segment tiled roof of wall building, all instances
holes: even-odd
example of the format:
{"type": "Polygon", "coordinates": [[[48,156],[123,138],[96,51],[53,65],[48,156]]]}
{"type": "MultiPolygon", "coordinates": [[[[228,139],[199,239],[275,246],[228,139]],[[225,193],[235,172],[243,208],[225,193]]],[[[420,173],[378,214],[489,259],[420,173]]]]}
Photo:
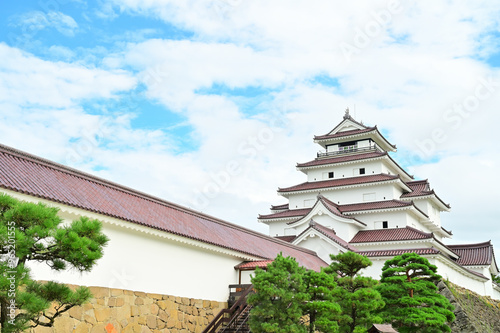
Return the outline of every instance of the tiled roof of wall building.
{"type": "Polygon", "coordinates": [[[217,246],[264,259],[274,259],[280,251],[286,256],[295,257],[300,264],[308,268],[317,270],[326,264],[313,252],[236,225],[189,209],[172,203],[55,163],[5,146],[0,145],[0,187],[77,208],[130,222],[217,246]]]}
{"type": "Polygon", "coordinates": [[[273,237],[290,243],[292,243],[294,239],[295,241],[296,236],[275,236],[273,237]]]}
{"type": "Polygon", "coordinates": [[[493,246],[490,241],[486,242],[474,244],[450,245],[447,246],[460,256],[460,257],[457,261],[460,265],[469,266],[484,265],[488,265],[492,264],[494,257],[493,246]]]}
{"type": "Polygon", "coordinates": [[[429,239],[433,238],[432,233],[427,233],[423,232],[411,227],[406,226],[408,227],[402,228],[378,229],[374,230],[361,230],[352,238],[350,242],[351,244],[356,243],[381,242],[391,241],[410,240],[429,239]]]}
{"type": "Polygon", "coordinates": [[[253,270],[258,267],[263,269],[265,268],[275,260],[263,260],[261,261],[247,261],[239,264],[235,266],[235,269],[242,270],[253,270]]]}
{"type": "Polygon", "coordinates": [[[399,179],[399,176],[395,175],[381,174],[374,175],[362,176],[355,177],[341,178],[321,181],[307,182],[289,187],[283,188],[279,188],[278,192],[284,193],[288,192],[303,191],[319,189],[353,185],[366,184],[380,182],[393,181],[399,179]]]}

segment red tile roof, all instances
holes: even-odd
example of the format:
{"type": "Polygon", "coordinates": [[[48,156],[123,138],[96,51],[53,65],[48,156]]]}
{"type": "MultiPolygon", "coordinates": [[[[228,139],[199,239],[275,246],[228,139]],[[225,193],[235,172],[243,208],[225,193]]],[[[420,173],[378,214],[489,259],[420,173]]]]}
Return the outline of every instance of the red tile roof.
{"type": "Polygon", "coordinates": [[[290,243],[292,243],[294,239],[295,241],[296,236],[277,236],[273,237],[290,243]]]}
{"type": "Polygon", "coordinates": [[[385,201],[368,202],[351,204],[339,205],[339,208],[342,213],[349,212],[369,210],[375,210],[395,208],[413,206],[412,202],[396,200],[383,200],[385,201]]]}
{"type": "Polygon", "coordinates": [[[419,255],[432,254],[438,254],[441,252],[440,251],[436,249],[431,247],[431,248],[408,249],[381,250],[369,251],[358,251],[359,254],[369,257],[395,256],[404,254],[405,253],[415,253],[419,255]]]}
{"type": "Polygon", "coordinates": [[[273,219],[280,218],[301,217],[306,215],[306,214],[310,212],[311,208],[303,208],[305,209],[300,209],[286,210],[281,212],[262,215],[259,214],[258,219],[273,219]]]}
{"type": "Polygon", "coordinates": [[[285,188],[279,188],[278,192],[284,193],[289,192],[310,190],[335,187],[363,184],[397,180],[395,179],[400,179],[398,175],[379,174],[374,175],[362,176],[335,179],[320,181],[311,182],[307,182],[297,185],[285,188]]]}
{"type": "Polygon", "coordinates": [[[316,222],[311,220],[310,225],[305,231],[301,233],[301,235],[307,232],[308,230],[313,229],[319,232],[341,246],[348,250],[356,252],[357,250],[356,248],[338,236],[336,234],[334,230],[330,228],[328,228],[316,222]]]}
{"type": "Polygon", "coordinates": [[[338,132],[334,134],[327,134],[318,136],[314,136],[314,140],[322,140],[326,139],[335,138],[353,135],[361,134],[369,132],[376,130],[376,127],[368,127],[364,129],[358,129],[346,131],[338,132]]]}
{"type": "Polygon", "coordinates": [[[494,257],[493,246],[490,241],[486,242],[474,244],[450,245],[447,246],[461,257],[457,261],[460,265],[467,266],[488,265],[492,264],[494,257]]]}
{"type": "Polygon", "coordinates": [[[428,180],[420,180],[416,181],[413,181],[405,183],[411,188],[412,192],[408,193],[414,195],[412,196],[428,195],[433,193],[430,188],[430,184],[429,184],[428,180]]]}
{"type": "MultiPolygon", "coordinates": [[[[411,202],[396,200],[388,200],[382,201],[361,203],[341,205],[335,203],[329,200],[320,194],[318,198],[330,212],[342,218],[353,219],[353,217],[348,215],[343,214],[356,211],[376,210],[406,207],[414,207],[424,215],[427,216],[422,212],[411,202]]],[[[264,215],[259,215],[259,219],[268,219],[304,216],[310,212],[312,208],[305,208],[303,209],[297,209],[264,215]]]]}
{"type": "Polygon", "coordinates": [[[445,203],[442,199],[438,197],[434,191],[430,189],[430,185],[428,181],[429,180],[418,180],[420,181],[415,181],[407,182],[406,185],[413,191],[401,195],[401,198],[408,198],[424,196],[428,196],[432,195],[446,207],[451,209],[450,205],[445,203]]]}
{"type": "Polygon", "coordinates": [[[351,244],[356,243],[381,242],[407,240],[432,239],[433,237],[432,233],[426,233],[411,227],[406,227],[404,228],[378,229],[376,230],[361,230],[352,238],[350,242],[351,244]]]}
{"type": "Polygon", "coordinates": [[[325,207],[333,214],[343,218],[350,219],[351,219],[365,226],[366,226],[366,224],[351,216],[347,216],[342,213],[341,209],[341,205],[339,205],[331,201],[323,196],[323,195],[319,194],[318,196],[318,200],[322,202],[325,207]]]}
{"type": "Polygon", "coordinates": [[[263,260],[261,261],[254,261],[244,262],[239,264],[235,266],[235,269],[242,270],[253,270],[258,267],[263,269],[264,268],[265,268],[275,260],[263,260]]]}
{"type": "Polygon", "coordinates": [[[271,210],[282,210],[289,209],[289,204],[287,203],[285,204],[277,205],[273,205],[271,206],[271,210]]]}
{"type": "Polygon", "coordinates": [[[363,134],[373,132],[376,136],[378,135],[385,144],[394,149],[396,149],[396,146],[387,141],[387,140],[378,130],[377,126],[373,126],[375,127],[367,127],[363,129],[359,129],[340,132],[338,132],[334,134],[329,134],[318,136],[314,136],[314,140],[317,142],[324,141],[326,141],[330,139],[334,139],[352,136],[362,135],[363,134]]]}
{"type": "Polygon", "coordinates": [[[368,153],[359,154],[353,155],[349,155],[345,156],[341,154],[334,157],[321,159],[317,159],[304,163],[296,163],[298,168],[314,166],[333,164],[353,161],[360,160],[375,158],[387,155],[387,152],[370,152],[368,153]]]}
{"type": "Polygon", "coordinates": [[[55,163],[5,146],[0,145],[0,187],[22,193],[123,220],[228,249],[266,259],[274,259],[278,253],[296,258],[299,263],[308,268],[318,270],[326,264],[313,252],[236,225],[186,208],[172,203],[55,163]]]}

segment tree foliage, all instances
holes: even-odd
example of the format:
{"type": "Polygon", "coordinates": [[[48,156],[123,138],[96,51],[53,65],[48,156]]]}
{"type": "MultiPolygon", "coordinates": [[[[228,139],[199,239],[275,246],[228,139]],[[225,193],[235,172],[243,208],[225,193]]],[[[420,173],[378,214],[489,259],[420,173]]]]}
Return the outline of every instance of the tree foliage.
{"type": "Polygon", "coordinates": [[[341,310],[339,305],[335,301],[334,294],[337,286],[332,275],[328,274],[323,271],[317,272],[310,270],[305,273],[304,278],[308,300],[303,306],[304,315],[308,316],[309,320],[309,324],[308,328],[310,333],[319,332],[329,333],[334,332],[338,332],[338,321],[341,310]]]}
{"type": "Polygon", "coordinates": [[[37,204],[19,201],[3,193],[0,197],[0,313],[1,333],[8,333],[22,332],[30,327],[43,326],[52,326],[56,318],[76,305],[80,305],[90,299],[91,295],[88,288],[82,287],[73,290],[63,284],[52,282],[38,282],[33,280],[27,265],[30,261],[45,263],[53,270],[58,271],[73,268],[81,272],[90,271],[96,262],[103,254],[103,248],[109,240],[101,231],[102,227],[100,222],[83,217],[67,225],[63,225],[63,220],[57,215],[58,210],[40,203],[37,204]],[[54,311],[47,312],[51,304],[55,304],[54,311]]]}
{"type": "Polygon", "coordinates": [[[288,257],[284,258],[280,253],[273,262],[267,268],[267,270],[257,269],[255,275],[252,279],[252,283],[254,287],[255,293],[249,296],[248,303],[253,306],[250,316],[249,325],[252,332],[257,333],[263,332],[296,333],[303,333],[307,332],[306,326],[301,323],[301,319],[303,315],[303,304],[308,298],[304,282],[305,269],[299,266],[295,259],[288,257]]]}
{"type": "Polygon", "coordinates": [[[417,332],[432,333],[451,332],[448,324],[454,320],[453,307],[447,299],[438,293],[435,283],[440,280],[441,276],[437,274],[437,267],[429,263],[427,259],[413,253],[407,253],[386,261],[382,271],[381,283],[377,288],[386,304],[380,314],[385,321],[390,323],[402,333],[417,332]]]}
{"type": "Polygon", "coordinates": [[[331,255],[332,263],[324,270],[334,276],[337,283],[338,287],[335,291],[335,299],[340,306],[342,311],[340,319],[340,332],[364,332],[371,324],[380,322],[380,318],[373,314],[375,310],[380,309],[384,304],[379,293],[374,288],[379,282],[369,277],[360,276],[359,272],[363,269],[372,265],[371,261],[368,258],[353,252],[347,252],[336,255],[331,255]]]}

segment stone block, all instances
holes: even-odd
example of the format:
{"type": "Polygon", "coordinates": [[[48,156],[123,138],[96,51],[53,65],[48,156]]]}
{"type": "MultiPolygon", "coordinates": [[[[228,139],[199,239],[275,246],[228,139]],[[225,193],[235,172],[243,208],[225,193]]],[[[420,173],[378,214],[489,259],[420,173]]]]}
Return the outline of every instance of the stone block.
{"type": "Polygon", "coordinates": [[[122,333],[141,333],[142,330],[142,326],[137,323],[132,323],[128,325],[123,329],[122,333]]]}
{"type": "Polygon", "coordinates": [[[139,306],[131,306],[131,315],[135,317],[136,316],[140,315],[140,313],[139,306]]]}
{"type": "Polygon", "coordinates": [[[163,321],[165,322],[167,321],[169,316],[168,315],[164,310],[160,310],[158,314],[158,318],[163,321]]]}
{"type": "Polygon", "coordinates": [[[129,319],[132,315],[131,310],[131,306],[129,305],[124,305],[116,309],[116,313],[115,318],[120,321],[124,319],[129,319]]]}
{"type": "Polygon", "coordinates": [[[150,305],[150,312],[151,314],[156,316],[156,314],[157,316],[159,311],[159,307],[158,305],[153,303],[153,304],[150,305]]]}
{"type": "Polygon", "coordinates": [[[157,327],[157,323],[156,316],[150,315],[149,314],[146,318],[146,325],[151,329],[155,329],[157,327]]]}
{"type": "Polygon", "coordinates": [[[91,314],[85,313],[83,316],[83,320],[88,323],[92,325],[96,324],[97,322],[96,318],[95,317],[94,310],[91,310],[91,314]]]}
{"type": "Polygon", "coordinates": [[[156,303],[159,308],[163,310],[165,310],[167,306],[167,302],[163,300],[161,300],[156,303]]]}
{"type": "Polygon", "coordinates": [[[73,306],[68,312],[69,316],[78,320],[81,320],[83,315],[84,310],[83,309],[81,306],[73,306]]]}
{"type": "Polygon", "coordinates": [[[97,321],[98,322],[102,322],[107,321],[110,316],[111,311],[110,308],[104,307],[103,308],[95,309],[94,308],[95,317],[97,321]]]}
{"type": "Polygon", "coordinates": [[[110,295],[110,290],[109,288],[99,287],[89,287],[89,289],[95,299],[99,299],[107,297],[111,296],[110,295]]]}
{"type": "Polygon", "coordinates": [[[54,325],[54,331],[57,332],[71,332],[74,330],[76,322],[73,318],[67,317],[60,317],[55,320],[54,325]]]}
{"type": "Polygon", "coordinates": [[[144,299],[139,297],[135,299],[134,304],[137,305],[143,305],[144,303],[144,299]]]}
{"type": "Polygon", "coordinates": [[[110,289],[110,296],[119,296],[123,295],[125,291],[121,289],[110,289]]]}
{"type": "Polygon", "coordinates": [[[160,294],[156,294],[148,293],[147,296],[149,298],[157,300],[161,300],[163,297],[164,296],[160,294]]]}
{"type": "Polygon", "coordinates": [[[166,327],[166,323],[162,320],[158,318],[157,319],[157,328],[161,330],[162,329],[166,327]]]}

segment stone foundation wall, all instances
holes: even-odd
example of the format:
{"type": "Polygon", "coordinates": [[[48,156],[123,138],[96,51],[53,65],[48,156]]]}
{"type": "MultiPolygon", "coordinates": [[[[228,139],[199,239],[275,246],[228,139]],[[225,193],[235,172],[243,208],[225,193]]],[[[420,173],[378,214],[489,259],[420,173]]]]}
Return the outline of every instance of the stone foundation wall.
{"type": "Polygon", "coordinates": [[[89,287],[94,297],[89,303],[73,308],[56,319],[53,328],[38,327],[28,331],[32,333],[151,333],[162,333],[201,332],[221,309],[226,307],[228,303],[172,296],[97,287],[89,287]]]}

